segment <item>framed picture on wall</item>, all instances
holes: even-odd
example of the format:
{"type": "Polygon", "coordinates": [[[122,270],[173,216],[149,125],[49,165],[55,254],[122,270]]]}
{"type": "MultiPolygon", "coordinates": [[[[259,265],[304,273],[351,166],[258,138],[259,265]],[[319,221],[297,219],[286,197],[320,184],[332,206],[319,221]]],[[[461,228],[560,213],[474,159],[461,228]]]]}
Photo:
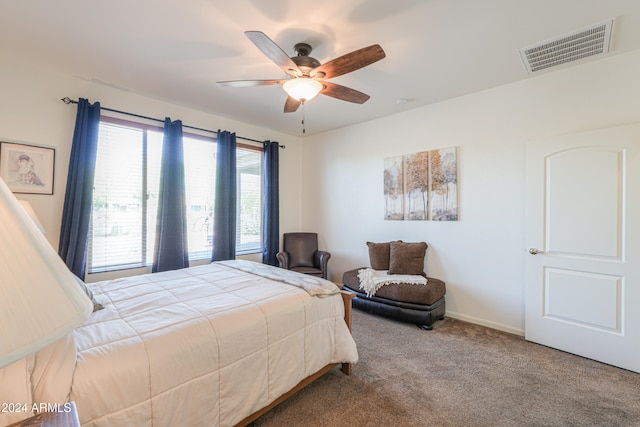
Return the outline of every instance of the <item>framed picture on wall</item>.
{"type": "Polygon", "coordinates": [[[0,176],[14,193],[23,193],[42,194],[53,195],[53,190],[54,171],[55,157],[55,149],[10,142],[0,142],[0,176]]]}

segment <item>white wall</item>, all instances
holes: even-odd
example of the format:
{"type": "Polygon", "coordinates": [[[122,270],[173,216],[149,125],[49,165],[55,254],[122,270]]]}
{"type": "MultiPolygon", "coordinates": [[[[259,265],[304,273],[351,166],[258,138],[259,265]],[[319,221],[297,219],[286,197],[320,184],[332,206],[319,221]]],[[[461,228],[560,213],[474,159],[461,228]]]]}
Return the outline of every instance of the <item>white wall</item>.
{"type": "Polygon", "coordinates": [[[333,253],[329,263],[331,279],[340,283],[343,271],[368,265],[367,241],[426,241],[430,246],[427,253],[426,272],[431,276],[443,279],[447,284],[447,315],[519,334],[524,332],[524,260],[527,243],[524,239],[524,191],[525,145],[549,136],[630,123],[640,122],[640,53],[639,51],[532,77],[527,80],[320,135],[304,138],[302,145],[302,230],[319,232],[321,247],[333,253]],[[458,147],[459,186],[459,222],[384,221],[383,174],[383,158],[450,146],[458,147]]]}
{"type": "Polygon", "coordinates": [[[300,228],[299,194],[300,190],[300,139],[260,128],[137,95],[74,77],[31,67],[27,65],[1,61],[0,66],[0,141],[15,142],[55,148],[54,195],[38,195],[16,194],[19,199],[29,200],[45,228],[47,239],[57,251],[69,158],[74,128],[77,106],[64,104],[60,99],[66,96],[76,100],[80,97],[87,98],[91,102],[99,101],[102,106],[162,119],[168,115],[174,120],[181,119],[183,124],[213,130],[222,129],[232,131],[238,135],[258,140],[277,140],[287,148],[280,151],[281,220],[284,230],[300,228]]]}

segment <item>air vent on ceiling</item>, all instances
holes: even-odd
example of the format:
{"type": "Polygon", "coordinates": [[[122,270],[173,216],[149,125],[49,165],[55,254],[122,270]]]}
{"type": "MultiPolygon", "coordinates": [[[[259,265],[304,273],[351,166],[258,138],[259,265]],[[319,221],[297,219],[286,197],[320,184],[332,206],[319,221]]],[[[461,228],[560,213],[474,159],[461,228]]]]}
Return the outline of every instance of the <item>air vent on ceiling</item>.
{"type": "Polygon", "coordinates": [[[569,34],[528,47],[520,50],[520,54],[527,72],[531,73],[559,65],[575,61],[592,56],[609,52],[612,28],[613,24],[613,19],[609,20],[569,34]]]}

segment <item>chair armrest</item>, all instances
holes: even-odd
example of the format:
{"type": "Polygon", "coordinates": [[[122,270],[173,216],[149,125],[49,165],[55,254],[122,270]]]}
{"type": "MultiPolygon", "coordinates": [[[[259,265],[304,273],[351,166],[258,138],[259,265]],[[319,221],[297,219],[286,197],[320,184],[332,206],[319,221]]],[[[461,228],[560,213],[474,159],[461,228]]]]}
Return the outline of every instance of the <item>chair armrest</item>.
{"type": "Polygon", "coordinates": [[[328,273],[327,264],[332,254],[326,251],[321,251],[319,250],[314,253],[314,263],[316,267],[320,269],[323,273],[323,278],[327,279],[327,271],[328,273]]]}
{"type": "Polygon", "coordinates": [[[288,269],[289,263],[289,254],[286,252],[279,252],[275,255],[279,263],[279,267],[284,269],[288,269]]]}

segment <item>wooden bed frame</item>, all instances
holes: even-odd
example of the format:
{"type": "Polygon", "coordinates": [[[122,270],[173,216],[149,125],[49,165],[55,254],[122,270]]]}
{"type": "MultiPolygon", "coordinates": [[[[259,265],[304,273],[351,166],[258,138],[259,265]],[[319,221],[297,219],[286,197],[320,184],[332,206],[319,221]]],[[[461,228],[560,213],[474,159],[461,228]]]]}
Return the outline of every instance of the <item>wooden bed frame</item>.
{"type": "MultiPolygon", "coordinates": [[[[283,402],[337,366],[340,363],[334,363],[328,365],[311,375],[301,381],[289,391],[278,398],[269,405],[255,412],[244,419],[235,426],[238,427],[242,427],[246,426],[283,402]]],[[[352,330],[352,299],[356,296],[353,294],[345,291],[341,291],[341,295],[343,299],[345,314],[344,319],[351,333],[352,330]]],[[[346,376],[351,374],[351,363],[342,363],[341,370],[346,376]]]]}

